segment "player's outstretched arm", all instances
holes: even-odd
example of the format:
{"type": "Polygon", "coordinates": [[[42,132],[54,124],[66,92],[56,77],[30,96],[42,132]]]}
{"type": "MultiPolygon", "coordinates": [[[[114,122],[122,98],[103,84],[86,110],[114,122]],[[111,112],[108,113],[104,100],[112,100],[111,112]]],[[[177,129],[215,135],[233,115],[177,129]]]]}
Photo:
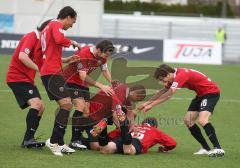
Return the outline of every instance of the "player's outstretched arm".
{"type": "Polygon", "coordinates": [[[164,88],[160,90],[147,101],[143,103],[138,106],[138,110],[143,110],[144,108],[145,107],[149,105],[154,101],[156,100],[170,89],[164,88]]]}
{"type": "Polygon", "coordinates": [[[104,85],[103,84],[98,82],[94,80],[88,75],[87,76],[87,72],[85,71],[79,71],[79,75],[81,80],[85,81],[90,85],[94,86],[100,89],[104,92],[109,96],[110,96],[114,94],[114,92],[110,86],[104,85]]]}
{"type": "Polygon", "coordinates": [[[79,56],[75,55],[71,55],[73,56],[67,56],[69,57],[62,58],[62,63],[71,63],[79,60],[80,59],[79,56]]]}
{"type": "Polygon", "coordinates": [[[143,107],[145,108],[141,109],[145,112],[149,111],[151,108],[157,105],[166,101],[175,93],[176,89],[172,88],[171,88],[166,91],[168,92],[166,92],[160,96],[160,97],[153,101],[149,104],[143,107]]]}
{"type": "Polygon", "coordinates": [[[110,73],[108,69],[104,70],[102,70],[102,74],[109,83],[112,83],[112,78],[110,73]]]}

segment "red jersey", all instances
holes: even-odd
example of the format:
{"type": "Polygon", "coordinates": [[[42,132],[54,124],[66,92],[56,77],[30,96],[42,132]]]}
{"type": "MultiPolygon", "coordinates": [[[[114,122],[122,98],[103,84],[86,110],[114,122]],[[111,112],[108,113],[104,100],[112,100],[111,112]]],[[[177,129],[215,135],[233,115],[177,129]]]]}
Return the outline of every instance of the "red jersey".
{"type": "Polygon", "coordinates": [[[90,105],[90,118],[96,121],[105,118],[112,116],[112,112],[118,108],[119,108],[119,104],[122,107],[131,106],[132,104],[132,102],[128,101],[127,98],[129,91],[129,89],[127,85],[123,84],[119,84],[119,85],[113,88],[114,92],[116,93],[111,96],[107,96],[103,91],[98,92],[91,100],[90,105]]]}
{"type": "Polygon", "coordinates": [[[36,72],[35,70],[31,69],[26,66],[19,60],[19,56],[20,52],[23,52],[28,55],[31,60],[32,60],[37,64],[39,64],[41,62],[42,56],[41,48],[39,39],[39,35],[37,30],[34,31],[29,33],[23,36],[20,41],[17,47],[14,52],[10,63],[9,68],[7,73],[6,82],[29,82],[33,84],[34,84],[34,80],[36,72]]]}
{"type": "Polygon", "coordinates": [[[45,57],[45,61],[42,67],[40,72],[42,76],[47,75],[58,74],[61,72],[62,68],[62,48],[64,47],[68,47],[71,45],[71,41],[67,38],[64,36],[63,27],[63,26],[59,20],[55,19],[51,21],[50,21],[48,25],[46,27],[41,33],[41,43],[43,54],[44,59],[45,57]]]}
{"type": "Polygon", "coordinates": [[[94,48],[91,46],[86,46],[82,48],[81,49],[81,50],[76,52],[75,55],[78,55],[80,59],[80,61],[75,62],[71,64],[64,69],[64,75],[68,83],[72,83],[86,87],[88,87],[88,86],[87,82],[81,80],[79,76],[79,71],[85,71],[88,75],[99,67],[101,67],[102,70],[106,70],[107,68],[107,60],[104,58],[94,56],[93,51],[94,48]]]}
{"type": "MultiPolygon", "coordinates": [[[[159,144],[167,148],[171,149],[175,147],[176,146],[176,142],[173,138],[156,128],[151,126],[148,124],[144,124],[140,126],[138,126],[136,127],[138,131],[137,132],[133,132],[131,133],[132,137],[137,139],[140,141],[142,148],[142,153],[147,153],[148,149],[157,144],[159,144]]],[[[120,129],[116,129],[107,134],[111,141],[112,140],[121,136],[121,134],[120,129]]]]}
{"type": "Polygon", "coordinates": [[[177,68],[175,73],[174,75],[174,79],[173,83],[169,84],[169,87],[172,88],[187,88],[196,92],[197,96],[202,96],[207,94],[216,93],[220,93],[220,90],[218,86],[205,75],[202,73],[192,69],[182,68],[177,68]]]}

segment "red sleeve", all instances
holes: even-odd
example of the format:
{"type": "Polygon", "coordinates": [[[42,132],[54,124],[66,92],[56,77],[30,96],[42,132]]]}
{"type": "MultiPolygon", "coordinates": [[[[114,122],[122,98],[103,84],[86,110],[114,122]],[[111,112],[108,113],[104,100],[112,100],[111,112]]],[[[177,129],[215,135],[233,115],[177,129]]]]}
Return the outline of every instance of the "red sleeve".
{"type": "Polygon", "coordinates": [[[33,37],[36,35],[32,33],[26,34],[26,37],[25,37],[21,47],[20,52],[23,52],[28,55],[31,53],[29,52],[33,52],[33,50],[36,44],[36,37],[33,37]]]}
{"type": "Polygon", "coordinates": [[[117,95],[114,93],[112,96],[112,102],[113,100],[112,106],[112,110],[115,110],[122,106],[122,104],[119,99],[117,95]],[[118,106],[119,105],[121,106],[118,106]]]}
{"type": "Polygon", "coordinates": [[[34,54],[34,61],[37,65],[39,69],[40,70],[45,60],[43,57],[42,51],[41,48],[41,44],[39,40],[38,41],[35,47],[34,54]]]}
{"type": "Polygon", "coordinates": [[[188,72],[187,72],[183,70],[179,71],[181,72],[177,72],[173,82],[171,86],[171,88],[180,88],[189,80],[189,76],[188,72]]]}
{"type": "Polygon", "coordinates": [[[176,141],[171,137],[158,129],[154,128],[151,129],[155,132],[155,140],[161,145],[165,147],[175,147],[176,145],[176,141]]]}
{"type": "Polygon", "coordinates": [[[71,43],[70,39],[66,38],[64,35],[61,23],[55,23],[57,24],[53,24],[52,30],[54,41],[55,39],[56,44],[62,45],[63,46],[68,47],[72,44],[71,43]]]}

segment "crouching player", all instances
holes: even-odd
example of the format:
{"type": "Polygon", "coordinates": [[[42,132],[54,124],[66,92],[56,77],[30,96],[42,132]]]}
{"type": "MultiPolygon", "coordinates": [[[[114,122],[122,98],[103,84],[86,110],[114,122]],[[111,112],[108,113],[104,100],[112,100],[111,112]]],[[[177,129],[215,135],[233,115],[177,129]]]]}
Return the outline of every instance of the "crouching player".
{"type": "MultiPolygon", "coordinates": [[[[140,85],[135,85],[130,87],[125,84],[117,83],[112,86],[114,93],[112,96],[108,96],[103,90],[100,91],[91,99],[89,109],[89,118],[79,117],[77,122],[73,123],[75,128],[78,128],[79,130],[83,130],[83,126],[88,136],[87,140],[83,137],[81,132],[75,135],[75,136],[79,142],[82,141],[81,148],[83,148],[82,145],[84,145],[93,150],[99,150],[99,145],[97,136],[99,131],[99,127],[92,127],[104,118],[108,118],[106,120],[110,125],[114,123],[118,127],[120,127],[118,121],[117,116],[113,115],[113,113],[118,112],[118,116],[125,115],[124,110],[128,116],[131,116],[131,111],[134,107],[135,102],[143,100],[146,96],[146,92],[144,87],[140,85]]],[[[70,146],[73,147],[71,144],[70,142],[70,146]]]]}
{"type": "Polygon", "coordinates": [[[158,124],[156,119],[155,118],[151,118],[149,117],[144,120],[141,125],[137,126],[135,132],[129,132],[128,120],[127,118],[123,121],[122,122],[119,118],[120,125],[120,130],[117,129],[107,134],[107,129],[106,124],[104,124],[105,119],[104,121],[103,119],[99,124],[103,126],[103,130],[99,136],[100,152],[104,154],[116,153],[130,155],[135,155],[144,153],[148,153],[148,149],[157,144],[160,144],[160,147],[158,149],[159,152],[166,152],[175,148],[176,146],[176,141],[172,138],[163,132],[158,129],[157,128],[158,124]]]}

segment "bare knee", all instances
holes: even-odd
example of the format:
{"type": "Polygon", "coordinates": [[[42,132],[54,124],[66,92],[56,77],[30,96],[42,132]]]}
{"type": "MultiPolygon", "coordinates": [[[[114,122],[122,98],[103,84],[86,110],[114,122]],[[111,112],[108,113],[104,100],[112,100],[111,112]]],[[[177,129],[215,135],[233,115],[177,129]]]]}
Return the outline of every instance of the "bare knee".
{"type": "Polygon", "coordinates": [[[135,155],[136,154],[136,150],[134,146],[132,145],[123,145],[123,151],[125,155],[135,155]]]}
{"type": "Polygon", "coordinates": [[[30,108],[33,108],[39,110],[37,111],[41,111],[41,110],[43,107],[44,106],[42,101],[38,98],[32,98],[34,99],[30,99],[28,102],[28,103],[30,106],[30,108]]]}
{"type": "Polygon", "coordinates": [[[91,150],[94,150],[99,151],[100,149],[99,143],[97,142],[91,142],[90,145],[91,150]]]}
{"type": "Polygon", "coordinates": [[[199,124],[203,127],[209,122],[208,119],[202,118],[201,117],[198,121],[199,124]]]}
{"type": "Polygon", "coordinates": [[[193,126],[195,123],[196,122],[187,117],[184,117],[183,122],[184,120],[185,125],[189,128],[193,126]]]}
{"type": "Polygon", "coordinates": [[[44,111],[45,111],[45,106],[43,102],[42,101],[42,105],[39,111],[38,115],[41,116],[42,116],[44,111]]]}
{"type": "Polygon", "coordinates": [[[61,109],[65,109],[66,110],[71,111],[71,110],[73,106],[70,98],[64,98],[58,101],[58,102],[61,109]]]}

